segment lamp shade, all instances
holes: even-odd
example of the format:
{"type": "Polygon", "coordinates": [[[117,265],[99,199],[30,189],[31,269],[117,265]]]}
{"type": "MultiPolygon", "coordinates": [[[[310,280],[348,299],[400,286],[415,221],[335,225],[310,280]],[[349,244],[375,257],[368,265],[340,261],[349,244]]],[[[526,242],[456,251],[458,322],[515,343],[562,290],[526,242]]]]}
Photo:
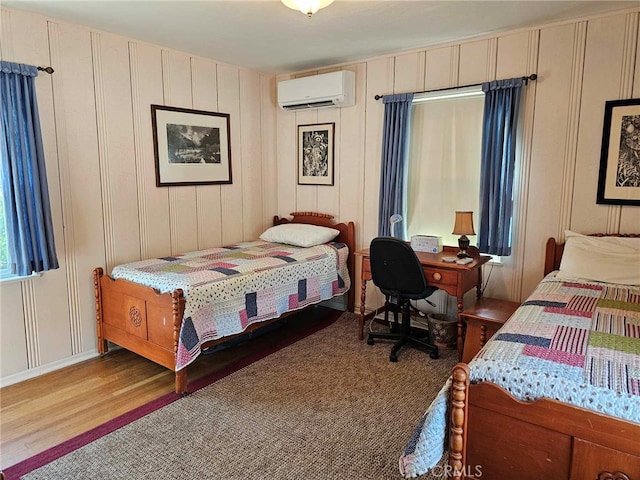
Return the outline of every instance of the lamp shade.
{"type": "Polygon", "coordinates": [[[319,10],[331,4],[335,0],[280,0],[284,5],[292,9],[297,10],[310,17],[311,15],[315,13],[319,10]]]}
{"type": "Polygon", "coordinates": [[[473,212],[469,211],[456,211],[455,222],[454,228],[452,234],[461,235],[476,235],[473,225],[473,212]]]}

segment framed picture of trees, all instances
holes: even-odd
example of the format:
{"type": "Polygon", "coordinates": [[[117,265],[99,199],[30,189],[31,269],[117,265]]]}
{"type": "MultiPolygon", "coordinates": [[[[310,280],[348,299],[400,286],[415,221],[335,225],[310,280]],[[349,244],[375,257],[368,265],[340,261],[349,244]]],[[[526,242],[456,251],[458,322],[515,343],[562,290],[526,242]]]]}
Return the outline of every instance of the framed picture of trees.
{"type": "Polygon", "coordinates": [[[335,123],[327,123],[323,124],[298,125],[298,185],[327,185],[332,186],[334,183],[334,135],[335,123]]]}
{"type": "Polygon", "coordinates": [[[156,105],[151,105],[152,122],[154,139],[154,149],[156,168],[156,186],[220,184],[232,184],[230,137],[230,114],[211,112],[156,105]]]}

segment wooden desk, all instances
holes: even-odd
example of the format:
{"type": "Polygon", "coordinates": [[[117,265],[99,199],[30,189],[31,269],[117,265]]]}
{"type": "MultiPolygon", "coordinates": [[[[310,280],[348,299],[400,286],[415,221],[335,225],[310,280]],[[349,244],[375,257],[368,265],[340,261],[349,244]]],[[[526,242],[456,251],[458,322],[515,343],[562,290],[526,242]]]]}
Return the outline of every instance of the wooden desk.
{"type": "MultiPolygon", "coordinates": [[[[461,265],[454,263],[447,263],[442,260],[442,256],[455,256],[459,247],[443,246],[443,252],[437,254],[420,252],[415,252],[423,267],[427,283],[443,290],[457,298],[458,322],[458,340],[457,344],[459,356],[461,359],[463,344],[463,326],[459,315],[463,309],[463,297],[465,293],[476,286],[477,299],[481,298],[482,272],[481,266],[490,260],[489,256],[474,255],[474,261],[467,265],[461,265]]],[[[372,279],[370,266],[369,249],[364,249],[355,252],[355,256],[361,257],[362,261],[360,277],[362,281],[358,339],[362,340],[365,321],[373,317],[376,310],[365,315],[366,295],[366,282],[372,279]]]]}

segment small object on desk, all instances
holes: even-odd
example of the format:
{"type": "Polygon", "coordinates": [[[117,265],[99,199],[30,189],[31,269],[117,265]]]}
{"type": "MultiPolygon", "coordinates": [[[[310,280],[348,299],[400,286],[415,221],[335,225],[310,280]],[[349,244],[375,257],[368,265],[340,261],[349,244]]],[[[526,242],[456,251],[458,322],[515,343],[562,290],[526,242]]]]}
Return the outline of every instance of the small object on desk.
{"type": "Polygon", "coordinates": [[[414,251],[424,252],[431,253],[437,253],[442,252],[443,248],[442,241],[442,237],[426,235],[412,235],[411,238],[411,246],[414,251]]]}
{"type": "Polygon", "coordinates": [[[464,257],[466,258],[460,258],[456,260],[455,261],[456,264],[465,265],[469,264],[473,262],[473,258],[469,257],[464,257]]]}
{"type": "Polygon", "coordinates": [[[458,258],[454,256],[443,256],[442,259],[442,261],[448,263],[452,263],[456,262],[457,259],[458,261],[458,258]]]}

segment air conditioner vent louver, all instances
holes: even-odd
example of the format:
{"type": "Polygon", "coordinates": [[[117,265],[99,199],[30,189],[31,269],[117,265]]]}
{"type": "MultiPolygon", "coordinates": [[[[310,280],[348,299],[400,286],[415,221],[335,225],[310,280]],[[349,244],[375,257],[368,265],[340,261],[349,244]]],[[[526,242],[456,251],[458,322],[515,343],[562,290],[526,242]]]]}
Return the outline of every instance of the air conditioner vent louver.
{"type": "Polygon", "coordinates": [[[351,106],[355,104],[355,72],[346,70],[311,76],[278,82],[278,105],[285,110],[296,110],[314,108],[351,106]]]}
{"type": "Polygon", "coordinates": [[[330,100],[322,101],[308,103],[304,103],[292,105],[284,105],[281,107],[285,110],[298,110],[311,108],[315,108],[335,106],[334,102],[330,100]]]}

